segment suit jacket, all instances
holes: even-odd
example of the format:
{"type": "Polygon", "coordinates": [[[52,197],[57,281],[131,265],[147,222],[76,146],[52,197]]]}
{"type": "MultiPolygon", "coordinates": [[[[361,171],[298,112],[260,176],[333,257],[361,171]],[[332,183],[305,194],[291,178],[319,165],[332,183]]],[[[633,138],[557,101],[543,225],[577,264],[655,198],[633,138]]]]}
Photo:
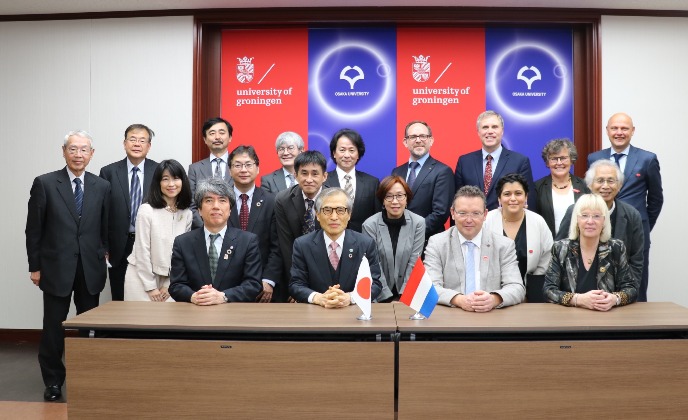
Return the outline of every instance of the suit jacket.
{"type": "MultiPolygon", "coordinates": [[[[597,252],[598,264],[598,270],[596,278],[597,288],[616,295],[620,297],[621,305],[625,305],[636,301],[638,293],[638,287],[639,283],[634,280],[629,270],[626,253],[626,248],[622,240],[611,239],[606,243],[599,243],[597,252]]],[[[569,306],[573,306],[572,299],[575,292],[578,273],[580,246],[578,241],[566,239],[555,242],[552,251],[552,261],[545,276],[544,291],[546,297],[549,301],[569,306]]]]}
{"type": "MultiPolygon", "coordinates": [[[[552,179],[550,174],[535,182],[535,194],[537,199],[536,204],[535,211],[542,216],[551,232],[552,236],[556,235],[555,219],[553,207],[552,192],[552,179]]],[[[591,193],[583,179],[571,174],[571,182],[574,194],[574,203],[579,199],[581,195],[591,193]]]]}
{"type": "MultiPolygon", "coordinates": [[[[616,198],[615,203],[616,221],[613,227],[613,238],[621,240],[626,247],[630,269],[633,276],[640,285],[644,264],[644,260],[643,253],[645,244],[643,226],[640,214],[634,207],[616,198]]],[[[568,238],[569,229],[572,218],[573,204],[568,210],[562,221],[559,232],[555,238],[556,241],[568,238]]]]}
{"type": "MultiPolygon", "coordinates": [[[[482,228],[480,256],[480,279],[481,289],[490,293],[497,293],[502,297],[503,301],[499,307],[514,305],[522,302],[525,297],[525,287],[519,271],[514,243],[511,239],[493,233],[482,228]]],[[[465,292],[465,273],[464,260],[457,227],[450,227],[449,229],[430,238],[425,253],[424,263],[426,272],[432,280],[439,295],[439,303],[450,306],[452,297],[465,292]]]]}
{"type": "MultiPolygon", "coordinates": [[[[428,155],[428,158],[418,174],[412,188],[413,197],[408,206],[408,210],[420,216],[425,218],[426,228],[426,239],[434,234],[444,231],[444,226],[449,216],[455,190],[452,178],[451,168],[428,155]]],[[[392,171],[392,175],[398,175],[406,181],[409,167],[407,162],[392,171]]]]}
{"type": "MultiPolygon", "coordinates": [[[[551,250],[553,242],[553,238],[543,218],[539,215],[525,208],[526,226],[527,258],[527,274],[544,275],[551,259],[551,250]]],[[[502,212],[501,208],[489,212],[483,228],[493,232],[497,235],[503,235],[504,230],[502,212]]]]}
{"type": "MultiPolygon", "coordinates": [[[[378,178],[363,172],[356,170],[355,172],[356,184],[354,204],[350,220],[348,224],[348,228],[362,233],[362,224],[370,217],[381,210],[381,205],[375,195],[380,183],[378,178]]],[[[344,188],[340,184],[337,172],[335,170],[328,173],[326,184],[329,187],[333,187],[344,188]]]]}
{"type": "Polygon", "coordinates": [[[219,256],[215,280],[211,277],[204,229],[196,229],[181,235],[176,238],[173,245],[169,293],[176,302],[190,302],[192,294],[199,290],[203,285],[213,284],[215,289],[224,292],[230,302],[254,302],[258,295],[262,290],[261,274],[262,270],[260,253],[257,236],[228,226],[225,235],[219,256]]]}
{"type": "Polygon", "coordinates": [[[388,225],[384,222],[381,211],[372,216],[363,223],[363,231],[375,241],[381,268],[381,281],[383,288],[378,300],[382,301],[392,297],[392,289],[395,284],[399,294],[403,293],[406,283],[423,249],[425,238],[425,219],[407,210],[404,211],[405,224],[401,226],[396,248],[396,253],[394,255],[388,225]]]}
{"type": "MultiPolygon", "coordinates": [[[[510,173],[519,173],[524,176],[528,183],[529,191],[531,192],[528,196],[528,205],[532,208],[536,208],[536,189],[533,180],[530,162],[528,158],[521,154],[502,147],[502,152],[493,176],[491,185],[486,198],[486,203],[488,210],[492,210],[498,207],[498,203],[496,189],[497,182],[501,177],[510,173]]],[[[478,187],[484,191],[483,161],[482,149],[460,156],[457,162],[455,173],[455,191],[465,185],[473,185],[478,187]]]]}
{"type": "Polygon", "coordinates": [[[342,255],[337,270],[333,270],[329,260],[324,237],[325,233],[319,230],[300,237],[294,243],[293,259],[289,289],[290,295],[299,302],[308,302],[308,298],[312,292],[324,293],[331,286],[338,284],[345,293],[353,291],[362,257],[366,256],[369,262],[372,282],[371,299],[377,299],[382,289],[380,278],[380,266],[376,247],[374,241],[367,236],[346,228],[342,255]]]}
{"type": "Polygon", "coordinates": [[[284,176],[284,172],[282,166],[280,168],[264,176],[261,176],[260,183],[261,188],[276,195],[278,193],[288,188],[284,176]]]}
{"type": "MultiPolygon", "coordinates": [[[[209,157],[200,161],[190,164],[188,174],[192,195],[192,203],[190,208],[193,214],[192,230],[203,226],[203,222],[197,210],[194,197],[195,197],[196,186],[198,182],[213,176],[212,169],[212,164],[209,157]]],[[[233,179],[231,177],[229,168],[228,166],[223,179],[228,182],[230,186],[234,185],[233,179]]]]}
{"type": "Polygon", "coordinates": [[[110,195],[110,183],[89,172],[85,172],[84,179],[82,217],[78,216],[70,179],[66,168],[36,177],[31,188],[26,225],[26,246],[30,272],[41,271],[39,287],[43,292],[64,298],[72,293],[78,260],[80,255],[87,288],[90,294],[94,295],[101,292],[104,287],[106,279],[106,269],[105,254],[108,248],[107,240],[108,230],[108,215],[110,195]]]}
{"type": "MultiPolygon", "coordinates": [[[[616,198],[628,203],[639,211],[644,225],[646,237],[646,248],[650,247],[650,238],[649,234],[655,224],[663,206],[663,191],[659,164],[656,154],[630,145],[624,171],[624,183],[616,198]]],[[[602,150],[588,155],[588,166],[599,159],[611,159],[611,148],[602,150]]]]}
{"type": "MultiPolygon", "coordinates": [[[[258,238],[260,252],[261,256],[262,272],[261,279],[266,279],[274,281],[277,286],[282,280],[282,262],[279,250],[279,245],[277,235],[277,225],[275,215],[275,195],[263,190],[259,188],[255,188],[252,198],[247,231],[255,234],[258,238]]],[[[237,205],[231,211],[228,225],[241,230],[239,215],[241,199],[237,196],[237,205]]]]}
{"type": "MultiPolygon", "coordinates": [[[[120,264],[127,264],[124,254],[129,232],[129,227],[131,223],[130,214],[131,203],[129,190],[130,184],[128,177],[127,158],[110,164],[101,169],[99,176],[109,182],[111,186],[111,193],[109,215],[109,230],[108,234],[109,254],[109,259],[111,264],[116,267],[120,264]]],[[[142,189],[142,202],[144,201],[149,191],[153,174],[159,163],[149,159],[145,159],[144,164],[144,173],[142,189]]]]}

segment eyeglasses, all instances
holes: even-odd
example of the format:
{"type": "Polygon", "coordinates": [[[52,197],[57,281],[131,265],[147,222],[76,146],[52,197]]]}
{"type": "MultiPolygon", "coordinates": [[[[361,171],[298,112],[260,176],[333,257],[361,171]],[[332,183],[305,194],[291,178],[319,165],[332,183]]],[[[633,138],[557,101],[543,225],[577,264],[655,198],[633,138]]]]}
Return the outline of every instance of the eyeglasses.
{"type": "Polygon", "coordinates": [[[298,148],[294,145],[292,145],[285,147],[281,147],[277,149],[277,153],[279,154],[283,154],[287,152],[292,153],[298,148]]]}
{"type": "Polygon", "coordinates": [[[65,150],[71,155],[76,155],[80,153],[84,155],[90,154],[92,149],[89,147],[78,148],[76,147],[70,147],[65,150]]]}
{"type": "Polygon", "coordinates": [[[484,212],[466,212],[460,211],[454,213],[457,217],[458,218],[464,220],[469,218],[475,220],[484,217],[484,212]]]}
{"type": "Polygon", "coordinates": [[[422,134],[418,135],[409,135],[404,138],[412,142],[415,142],[416,140],[420,140],[424,142],[431,138],[433,136],[426,134],[422,134]]]}
{"type": "Polygon", "coordinates": [[[599,222],[603,220],[605,216],[598,214],[580,214],[582,215],[578,215],[578,219],[584,221],[592,220],[595,222],[599,222]]]}
{"type": "Polygon", "coordinates": [[[254,168],[254,166],[256,166],[254,162],[249,162],[245,163],[236,163],[232,164],[232,168],[238,171],[242,170],[242,168],[245,168],[246,170],[250,170],[254,168]]]}
{"type": "Polygon", "coordinates": [[[569,156],[559,156],[557,157],[549,157],[549,162],[554,163],[559,163],[557,162],[565,163],[569,161],[569,156]]]}
{"type": "Polygon", "coordinates": [[[125,140],[130,144],[140,144],[142,145],[150,142],[148,140],[144,138],[138,138],[132,137],[125,140]]]}
{"type": "Polygon", "coordinates": [[[610,186],[614,186],[617,182],[617,179],[611,178],[596,178],[594,181],[595,184],[602,185],[606,183],[606,184],[610,186]]]}
{"type": "Polygon", "coordinates": [[[387,202],[393,202],[395,198],[398,202],[404,201],[406,199],[407,195],[402,193],[401,194],[391,195],[386,195],[383,199],[387,202]]]}
{"type": "Polygon", "coordinates": [[[320,211],[325,215],[327,216],[331,215],[334,210],[339,215],[344,215],[350,210],[346,207],[335,207],[337,208],[329,207],[322,207],[320,211]]]}

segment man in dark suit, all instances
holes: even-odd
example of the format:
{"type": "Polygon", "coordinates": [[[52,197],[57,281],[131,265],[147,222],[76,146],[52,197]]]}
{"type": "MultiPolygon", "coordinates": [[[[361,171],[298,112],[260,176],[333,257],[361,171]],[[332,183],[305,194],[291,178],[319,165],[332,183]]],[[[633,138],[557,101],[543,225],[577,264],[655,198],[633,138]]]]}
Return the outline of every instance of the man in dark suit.
{"type": "Polygon", "coordinates": [[[369,262],[372,282],[371,289],[371,299],[376,299],[382,289],[380,278],[380,267],[375,242],[368,236],[346,228],[350,217],[353,199],[341,188],[329,188],[321,193],[315,202],[317,217],[322,229],[298,238],[294,243],[293,263],[291,270],[290,294],[299,302],[316,304],[328,308],[338,308],[355,304],[350,294],[354,289],[360,265],[364,254],[369,262]]]}
{"type": "Polygon", "coordinates": [[[289,300],[289,292],[288,283],[292,262],[292,253],[294,241],[301,236],[319,229],[315,220],[315,200],[325,187],[323,185],[327,179],[326,160],[323,154],[317,151],[305,151],[297,156],[294,163],[297,180],[297,184],[290,188],[279,193],[275,200],[275,214],[277,222],[278,239],[280,251],[283,263],[283,276],[286,280],[278,284],[275,290],[273,300],[280,302],[289,300]]]}
{"type": "Polygon", "coordinates": [[[632,119],[626,114],[620,113],[614,115],[609,119],[606,129],[608,137],[611,143],[611,147],[588,155],[588,166],[598,160],[605,159],[615,162],[620,168],[624,176],[625,181],[621,189],[618,193],[618,199],[629,204],[639,211],[642,219],[644,235],[644,266],[639,289],[638,302],[647,302],[647,291],[649,275],[649,252],[651,244],[650,233],[656,223],[663,205],[663,191],[659,164],[656,154],[633,146],[630,143],[635,130],[632,119]]]}
{"type": "Polygon", "coordinates": [[[34,181],[30,192],[26,228],[26,244],[31,281],[43,291],[43,330],[39,347],[39,362],[45,386],[44,399],[49,402],[61,399],[61,388],[65,379],[65,367],[62,361],[64,349],[64,332],[62,325],[68,313],[73,292],[77,314],[87,311],[98,306],[100,293],[104,287],[106,279],[106,261],[110,183],[86,171],[94,152],[91,135],[83,131],[71,131],[64,138],[63,153],[67,166],[60,170],[39,176],[34,181]]]}
{"type": "Polygon", "coordinates": [[[255,186],[255,180],[259,172],[259,159],[255,150],[252,146],[245,146],[241,145],[234,149],[229,156],[230,170],[234,183],[234,193],[237,198],[237,205],[232,207],[228,224],[232,227],[253,233],[258,236],[262,265],[262,291],[258,297],[258,302],[269,303],[272,299],[275,285],[282,280],[282,266],[277,235],[277,226],[274,209],[275,195],[255,186]]]}
{"type": "Polygon", "coordinates": [[[294,160],[304,149],[304,142],[300,135],[294,132],[287,131],[278,135],[275,146],[282,167],[260,178],[260,186],[267,191],[276,194],[295,185],[296,181],[294,166],[294,160]]]}
{"type": "MultiPolygon", "coordinates": [[[[192,193],[194,196],[197,183],[204,179],[212,177],[223,179],[231,185],[233,184],[228,167],[228,146],[231,141],[233,132],[233,128],[229,122],[219,117],[208,119],[203,125],[202,132],[204,141],[209,148],[210,154],[209,158],[193,163],[189,167],[188,175],[192,193]]],[[[192,202],[191,209],[193,213],[192,229],[200,228],[203,224],[195,204],[192,202]]]]}
{"type": "Polygon", "coordinates": [[[532,209],[536,209],[536,189],[534,184],[530,162],[526,156],[507,149],[501,145],[504,131],[504,122],[502,116],[494,111],[488,110],[479,115],[477,122],[477,129],[482,145],[480,150],[460,156],[455,169],[455,191],[466,185],[473,185],[479,187],[485,194],[488,211],[498,207],[498,200],[496,189],[497,181],[503,176],[510,173],[518,173],[524,176],[528,183],[530,193],[528,197],[528,206],[532,209]]]}
{"type": "MultiPolygon", "coordinates": [[[[617,198],[620,189],[624,182],[624,176],[619,167],[614,163],[605,159],[593,163],[586,173],[586,183],[593,193],[602,196],[610,211],[610,221],[612,229],[612,238],[622,240],[626,246],[630,270],[638,286],[644,270],[644,238],[643,225],[640,214],[634,207],[617,198]]],[[[555,239],[558,240],[568,238],[574,204],[571,205],[562,220],[559,231],[555,239]]]]}
{"type": "Polygon", "coordinates": [[[136,214],[141,203],[146,201],[152,177],[158,163],[147,158],[155,132],[143,124],[131,124],[125,131],[123,143],[126,157],[122,160],[109,164],[101,169],[99,176],[109,182],[111,186],[111,194],[109,214],[108,251],[108,259],[111,266],[109,273],[110,288],[113,301],[122,301],[124,297],[124,279],[128,264],[127,258],[131,254],[135,237],[135,228],[136,214]]]}
{"type": "Polygon", "coordinates": [[[262,289],[261,280],[262,268],[258,237],[254,234],[227,225],[231,210],[236,202],[230,186],[222,179],[211,177],[198,183],[195,196],[196,205],[204,224],[203,228],[190,231],[175,238],[172,255],[169,293],[176,302],[190,302],[197,305],[203,306],[235,302],[254,302],[262,289]]]}
{"type": "Polygon", "coordinates": [[[365,145],[359,133],[351,129],[346,128],[338,131],[333,137],[330,144],[331,157],[337,166],[335,170],[328,172],[327,187],[340,187],[353,197],[353,207],[348,228],[362,233],[362,224],[372,215],[379,212],[382,204],[376,199],[376,194],[379,183],[379,179],[364,172],[358,171],[355,166],[365,154],[365,145]]]}
{"type": "Polygon", "coordinates": [[[409,161],[393,170],[391,175],[397,175],[405,179],[413,194],[413,198],[408,206],[408,210],[425,218],[426,226],[426,241],[432,235],[444,231],[444,226],[449,216],[449,211],[454,193],[454,185],[451,168],[430,156],[430,149],[434,141],[430,126],[424,121],[412,121],[406,125],[403,143],[410,153],[409,161]]]}

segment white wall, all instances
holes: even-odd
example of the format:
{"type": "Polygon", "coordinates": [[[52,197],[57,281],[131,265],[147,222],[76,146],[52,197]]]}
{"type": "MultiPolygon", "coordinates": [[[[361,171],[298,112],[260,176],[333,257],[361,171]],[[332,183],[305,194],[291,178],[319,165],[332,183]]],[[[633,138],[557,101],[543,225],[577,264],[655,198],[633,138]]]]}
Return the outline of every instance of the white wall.
{"type": "MultiPolygon", "coordinates": [[[[60,149],[65,133],[74,129],[85,129],[94,136],[95,154],[87,170],[97,174],[101,167],[124,157],[122,142],[125,128],[132,123],[144,123],[156,132],[149,156],[157,160],[176,158],[187,168],[191,160],[193,17],[179,17],[27,22],[0,22],[0,167],[6,179],[0,184],[0,196],[4,197],[3,215],[0,219],[0,262],[3,291],[0,295],[0,328],[34,329],[42,326],[42,292],[29,281],[24,232],[30,186],[35,176],[61,168],[65,165],[60,149]]],[[[100,301],[110,300],[108,285],[100,301]]]]}
{"type": "MultiPolygon", "coordinates": [[[[665,197],[663,210],[651,235],[650,274],[648,297],[649,301],[669,301],[688,306],[688,276],[684,267],[687,258],[685,243],[688,236],[688,224],[685,219],[687,202],[680,199],[686,181],[684,169],[688,166],[685,154],[685,129],[683,122],[688,112],[688,80],[685,76],[688,65],[688,57],[685,53],[685,46],[688,41],[688,18],[617,17],[605,16],[602,20],[601,36],[602,44],[602,97],[603,127],[609,117],[616,112],[626,112],[633,118],[636,129],[632,144],[657,154],[660,164],[665,197]]],[[[604,134],[603,148],[611,145],[604,134]]]]}

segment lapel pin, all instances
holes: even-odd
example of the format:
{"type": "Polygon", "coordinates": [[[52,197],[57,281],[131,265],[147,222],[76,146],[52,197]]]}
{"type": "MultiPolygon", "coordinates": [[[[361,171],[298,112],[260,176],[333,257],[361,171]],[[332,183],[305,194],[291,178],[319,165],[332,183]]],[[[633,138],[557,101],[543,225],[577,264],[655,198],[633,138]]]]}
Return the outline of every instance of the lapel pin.
{"type": "Polygon", "coordinates": [[[641,174],[640,173],[636,173],[635,177],[636,176],[637,177],[641,177],[641,174]]]}
{"type": "Polygon", "coordinates": [[[580,193],[580,190],[576,189],[573,189],[573,192],[576,193],[580,193]]]}
{"type": "Polygon", "coordinates": [[[530,249],[529,252],[531,254],[535,253],[534,252],[534,250],[530,249]]]}
{"type": "Polygon", "coordinates": [[[605,273],[606,272],[606,268],[605,267],[601,267],[600,270],[601,273],[605,273]]]}
{"type": "Polygon", "coordinates": [[[349,255],[350,260],[353,256],[353,254],[349,254],[349,255]]]}
{"type": "Polygon", "coordinates": [[[483,256],[483,260],[486,261],[488,261],[488,256],[483,256]]]}
{"type": "Polygon", "coordinates": [[[263,201],[264,200],[261,200],[255,204],[257,205],[255,206],[260,207],[263,201]]]}

